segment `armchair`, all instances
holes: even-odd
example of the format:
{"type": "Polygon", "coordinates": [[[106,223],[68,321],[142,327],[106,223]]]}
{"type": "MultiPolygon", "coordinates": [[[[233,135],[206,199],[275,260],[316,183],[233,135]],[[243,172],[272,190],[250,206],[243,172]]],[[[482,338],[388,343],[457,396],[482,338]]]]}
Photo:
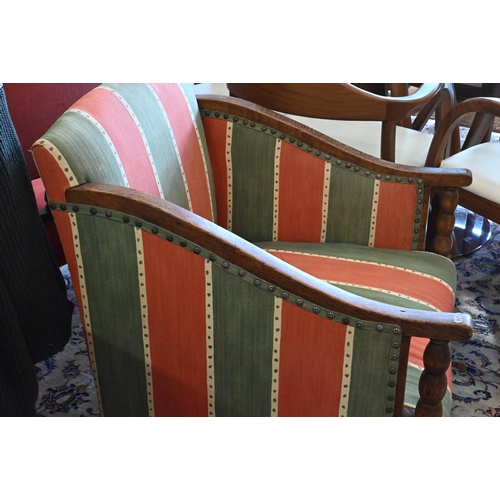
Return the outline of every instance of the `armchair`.
{"type": "Polygon", "coordinates": [[[31,148],[47,192],[75,286],[103,415],[130,416],[399,416],[412,407],[418,417],[449,415],[451,394],[449,341],[466,341],[472,334],[471,317],[453,312],[456,273],[453,265],[446,257],[423,251],[430,192],[434,186],[446,191],[441,208],[445,213],[457,187],[470,185],[471,177],[467,170],[404,167],[370,157],[256,104],[221,96],[195,96],[191,85],[157,84],[103,84],[75,103],[31,148]]]}

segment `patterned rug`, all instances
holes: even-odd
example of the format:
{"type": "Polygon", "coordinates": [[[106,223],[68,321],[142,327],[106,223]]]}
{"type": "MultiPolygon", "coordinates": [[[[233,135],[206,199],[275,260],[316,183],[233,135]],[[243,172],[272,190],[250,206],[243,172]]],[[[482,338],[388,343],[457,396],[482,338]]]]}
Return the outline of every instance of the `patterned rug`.
{"type": "MultiPolygon", "coordinates": [[[[471,340],[463,344],[452,343],[453,400],[452,407],[452,416],[463,417],[500,417],[500,227],[493,224],[493,237],[488,243],[470,256],[460,258],[455,261],[458,277],[458,284],[456,306],[457,311],[470,314],[474,320],[474,334],[471,340]]],[[[51,358],[36,365],[39,382],[39,398],[37,404],[37,411],[40,416],[62,416],[66,417],[89,416],[99,416],[100,412],[78,308],[76,308],[73,317],[72,337],[64,350],[51,358]]],[[[64,265],[61,269],[67,284],[69,298],[76,303],[68,267],[64,265]]]]}
{"type": "Polygon", "coordinates": [[[456,309],[461,312],[470,314],[474,321],[474,336],[465,344],[452,344],[453,395],[452,416],[500,416],[500,247],[500,226],[493,225],[493,237],[489,242],[472,255],[455,260],[458,276],[458,283],[456,309]]]}
{"type": "MultiPolygon", "coordinates": [[[[39,397],[37,403],[37,412],[39,416],[100,416],[99,405],[89,360],[85,338],[78,307],[75,307],[72,320],[72,334],[68,343],[63,351],[44,361],[35,365],[39,383],[39,397]]],[[[61,271],[66,282],[68,298],[76,304],[76,299],[69,271],[67,265],[62,267],[61,271]]]]}

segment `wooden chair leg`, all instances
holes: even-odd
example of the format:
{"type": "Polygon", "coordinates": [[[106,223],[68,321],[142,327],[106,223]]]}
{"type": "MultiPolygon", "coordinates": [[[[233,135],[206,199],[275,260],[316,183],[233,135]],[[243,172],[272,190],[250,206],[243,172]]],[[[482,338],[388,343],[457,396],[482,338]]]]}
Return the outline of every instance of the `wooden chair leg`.
{"type": "Polygon", "coordinates": [[[443,412],[442,401],[447,391],[447,377],[446,373],[451,362],[451,350],[449,341],[431,340],[424,351],[424,370],[420,379],[419,386],[420,398],[416,407],[415,416],[430,417],[441,417],[443,412]]]}

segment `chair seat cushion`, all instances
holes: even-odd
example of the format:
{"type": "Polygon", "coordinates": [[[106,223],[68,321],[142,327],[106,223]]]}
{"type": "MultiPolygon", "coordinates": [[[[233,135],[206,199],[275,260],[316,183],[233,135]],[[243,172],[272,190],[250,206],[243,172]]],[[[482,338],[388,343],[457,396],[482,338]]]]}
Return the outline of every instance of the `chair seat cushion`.
{"type": "MultiPolygon", "coordinates": [[[[291,118],[319,131],[324,134],[363,152],[379,158],[381,149],[381,122],[366,121],[329,120],[287,115],[291,118]]],[[[433,136],[429,134],[404,127],[398,126],[396,130],[396,146],[395,157],[396,163],[415,166],[424,166],[426,158],[433,136]]]]}
{"type": "Polygon", "coordinates": [[[472,172],[473,178],[472,184],[465,189],[481,197],[497,203],[500,203],[500,141],[495,141],[477,145],[460,152],[442,161],[441,166],[447,168],[467,168],[472,172]]]}
{"type": "MultiPolygon", "coordinates": [[[[424,310],[447,312],[452,312],[455,300],[456,272],[455,266],[449,259],[433,253],[416,251],[412,252],[384,249],[337,243],[313,243],[263,242],[256,245],[286,262],[316,277],[354,294],[395,306],[424,310]]],[[[405,407],[414,408],[418,399],[418,382],[423,366],[423,352],[429,340],[420,338],[412,338],[405,395],[405,407]]],[[[443,415],[449,415],[451,404],[451,368],[448,372],[448,381],[449,389],[443,402],[443,415]]]]}

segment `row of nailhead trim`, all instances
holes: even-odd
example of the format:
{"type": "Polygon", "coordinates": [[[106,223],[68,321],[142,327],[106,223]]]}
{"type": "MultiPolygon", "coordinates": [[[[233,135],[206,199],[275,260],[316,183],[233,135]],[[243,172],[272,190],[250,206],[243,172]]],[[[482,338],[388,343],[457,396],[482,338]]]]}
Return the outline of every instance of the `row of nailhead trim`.
{"type": "MultiPolygon", "coordinates": [[[[134,225],[145,231],[178,245],[211,262],[227,272],[260,289],[276,296],[312,313],[345,325],[353,325],[357,329],[392,335],[391,349],[388,368],[388,392],[387,397],[388,401],[394,401],[394,395],[398,370],[402,330],[396,325],[373,322],[365,322],[356,318],[323,309],[318,306],[255,276],[195,244],[165,229],[156,226],[148,222],[121,212],[84,205],[71,205],[64,203],[50,202],[49,207],[54,210],[82,215],[106,218],[119,223],[134,225]]],[[[387,413],[393,413],[393,408],[387,407],[387,413]]]]}
{"type": "Polygon", "coordinates": [[[423,180],[419,178],[394,176],[388,175],[377,174],[368,170],[344,161],[340,159],[316,150],[291,136],[281,133],[275,129],[232,115],[206,110],[201,110],[205,117],[213,117],[241,124],[270,135],[275,136],[282,140],[301,148],[308,153],[316,157],[321,157],[336,167],[345,169],[362,176],[369,177],[373,176],[378,180],[388,182],[417,185],[417,205],[415,210],[414,225],[413,250],[417,247],[419,239],[420,226],[423,202],[423,180]]]}

